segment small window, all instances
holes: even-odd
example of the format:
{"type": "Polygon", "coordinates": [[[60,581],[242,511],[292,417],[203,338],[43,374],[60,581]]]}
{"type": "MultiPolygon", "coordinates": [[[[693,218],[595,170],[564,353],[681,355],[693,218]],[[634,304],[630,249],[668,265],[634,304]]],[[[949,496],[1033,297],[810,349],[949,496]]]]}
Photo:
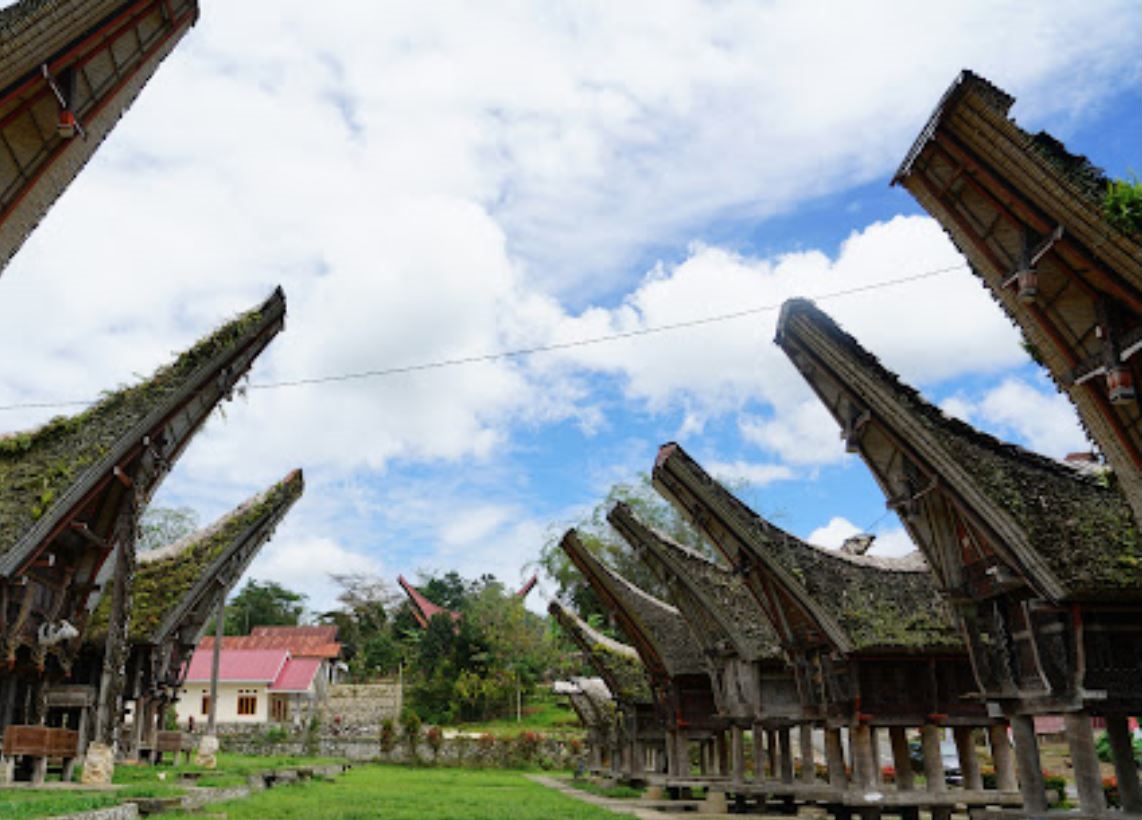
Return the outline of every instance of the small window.
{"type": "Polygon", "coordinates": [[[257,697],[254,695],[239,695],[237,705],[237,713],[241,716],[252,716],[256,714],[257,708],[257,697]]]}
{"type": "Polygon", "coordinates": [[[201,699],[201,714],[205,716],[209,715],[210,707],[210,699],[209,695],[203,695],[201,699]]]}

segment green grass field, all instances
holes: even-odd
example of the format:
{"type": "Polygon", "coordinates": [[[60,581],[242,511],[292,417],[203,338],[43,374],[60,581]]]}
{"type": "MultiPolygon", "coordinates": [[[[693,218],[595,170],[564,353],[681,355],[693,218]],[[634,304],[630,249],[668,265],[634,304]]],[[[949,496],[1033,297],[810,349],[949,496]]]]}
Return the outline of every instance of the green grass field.
{"type": "Polygon", "coordinates": [[[379,817],[389,820],[545,820],[615,820],[613,813],[581,802],[528,780],[522,773],[491,770],[423,769],[370,765],[355,768],[331,783],[306,783],[267,791],[245,800],[211,806],[208,810],[211,814],[225,813],[229,820],[372,820],[379,817]]]}

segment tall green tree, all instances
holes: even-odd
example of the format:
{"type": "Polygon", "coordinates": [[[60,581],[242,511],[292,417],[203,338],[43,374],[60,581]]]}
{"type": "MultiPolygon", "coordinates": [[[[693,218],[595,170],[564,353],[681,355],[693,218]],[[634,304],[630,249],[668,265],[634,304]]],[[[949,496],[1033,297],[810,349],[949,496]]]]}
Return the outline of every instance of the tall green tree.
{"type": "Polygon", "coordinates": [[[307,596],[288,589],[273,581],[261,582],[251,578],[240,591],[230,600],[225,609],[224,630],[226,635],[246,635],[256,626],[298,626],[304,613],[307,596]]]}

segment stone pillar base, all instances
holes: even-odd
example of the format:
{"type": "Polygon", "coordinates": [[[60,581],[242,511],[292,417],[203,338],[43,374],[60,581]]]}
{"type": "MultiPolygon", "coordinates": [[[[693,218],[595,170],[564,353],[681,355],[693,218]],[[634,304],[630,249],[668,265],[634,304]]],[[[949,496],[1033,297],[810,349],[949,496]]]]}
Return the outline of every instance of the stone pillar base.
{"type": "Polygon", "coordinates": [[[111,785],[114,769],[114,755],[110,745],[98,742],[91,742],[87,747],[81,779],[83,785],[111,785]]]}
{"type": "Polygon", "coordinates": [[[196,766],[210,770],[217,768],[217,755],[219,748],[219,742],[217,737],[213,735],[204,735],[201,740],[195,756],[195,762],[196,766]]]}

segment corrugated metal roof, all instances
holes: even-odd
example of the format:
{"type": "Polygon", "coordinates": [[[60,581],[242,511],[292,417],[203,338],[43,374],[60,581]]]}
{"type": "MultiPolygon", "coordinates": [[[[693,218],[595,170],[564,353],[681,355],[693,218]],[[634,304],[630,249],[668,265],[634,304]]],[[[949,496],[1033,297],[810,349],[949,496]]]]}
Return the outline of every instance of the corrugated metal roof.
{"type": "MultiPolygon", "coordinates": [[[[220,658],[219,680],[231,682],[259,682],[269,684],[277,680],[291,657],[287,649],[229,650],[223,648],[220,658]]],[[[210,681],[213,654],[211,650],[199,647],[192,657],[186,679],[187,683],[197,683],[210,681]]]]}
{"type": "Polygon", "coordinates": [[[307,692],[313,684],[314,677],[321,665],[322,659],[307,657],[305,658],[289,658],[270,687],[271,691],[278,692],[307,692]]]}
{"type": "MultiPolygon", "coordinates": [[[[285,633],[256,633],[245,636],[224,636],[222,644],[223,651],[285,649],[294,657],[308,657],[331,659],[339,657],[341,649],[340,643],[325,641],[323,635],[304,636],[285,633]]],[[[200,643],[202,649],[213,649],[213,636],[206,636],[200,643]]]]}

